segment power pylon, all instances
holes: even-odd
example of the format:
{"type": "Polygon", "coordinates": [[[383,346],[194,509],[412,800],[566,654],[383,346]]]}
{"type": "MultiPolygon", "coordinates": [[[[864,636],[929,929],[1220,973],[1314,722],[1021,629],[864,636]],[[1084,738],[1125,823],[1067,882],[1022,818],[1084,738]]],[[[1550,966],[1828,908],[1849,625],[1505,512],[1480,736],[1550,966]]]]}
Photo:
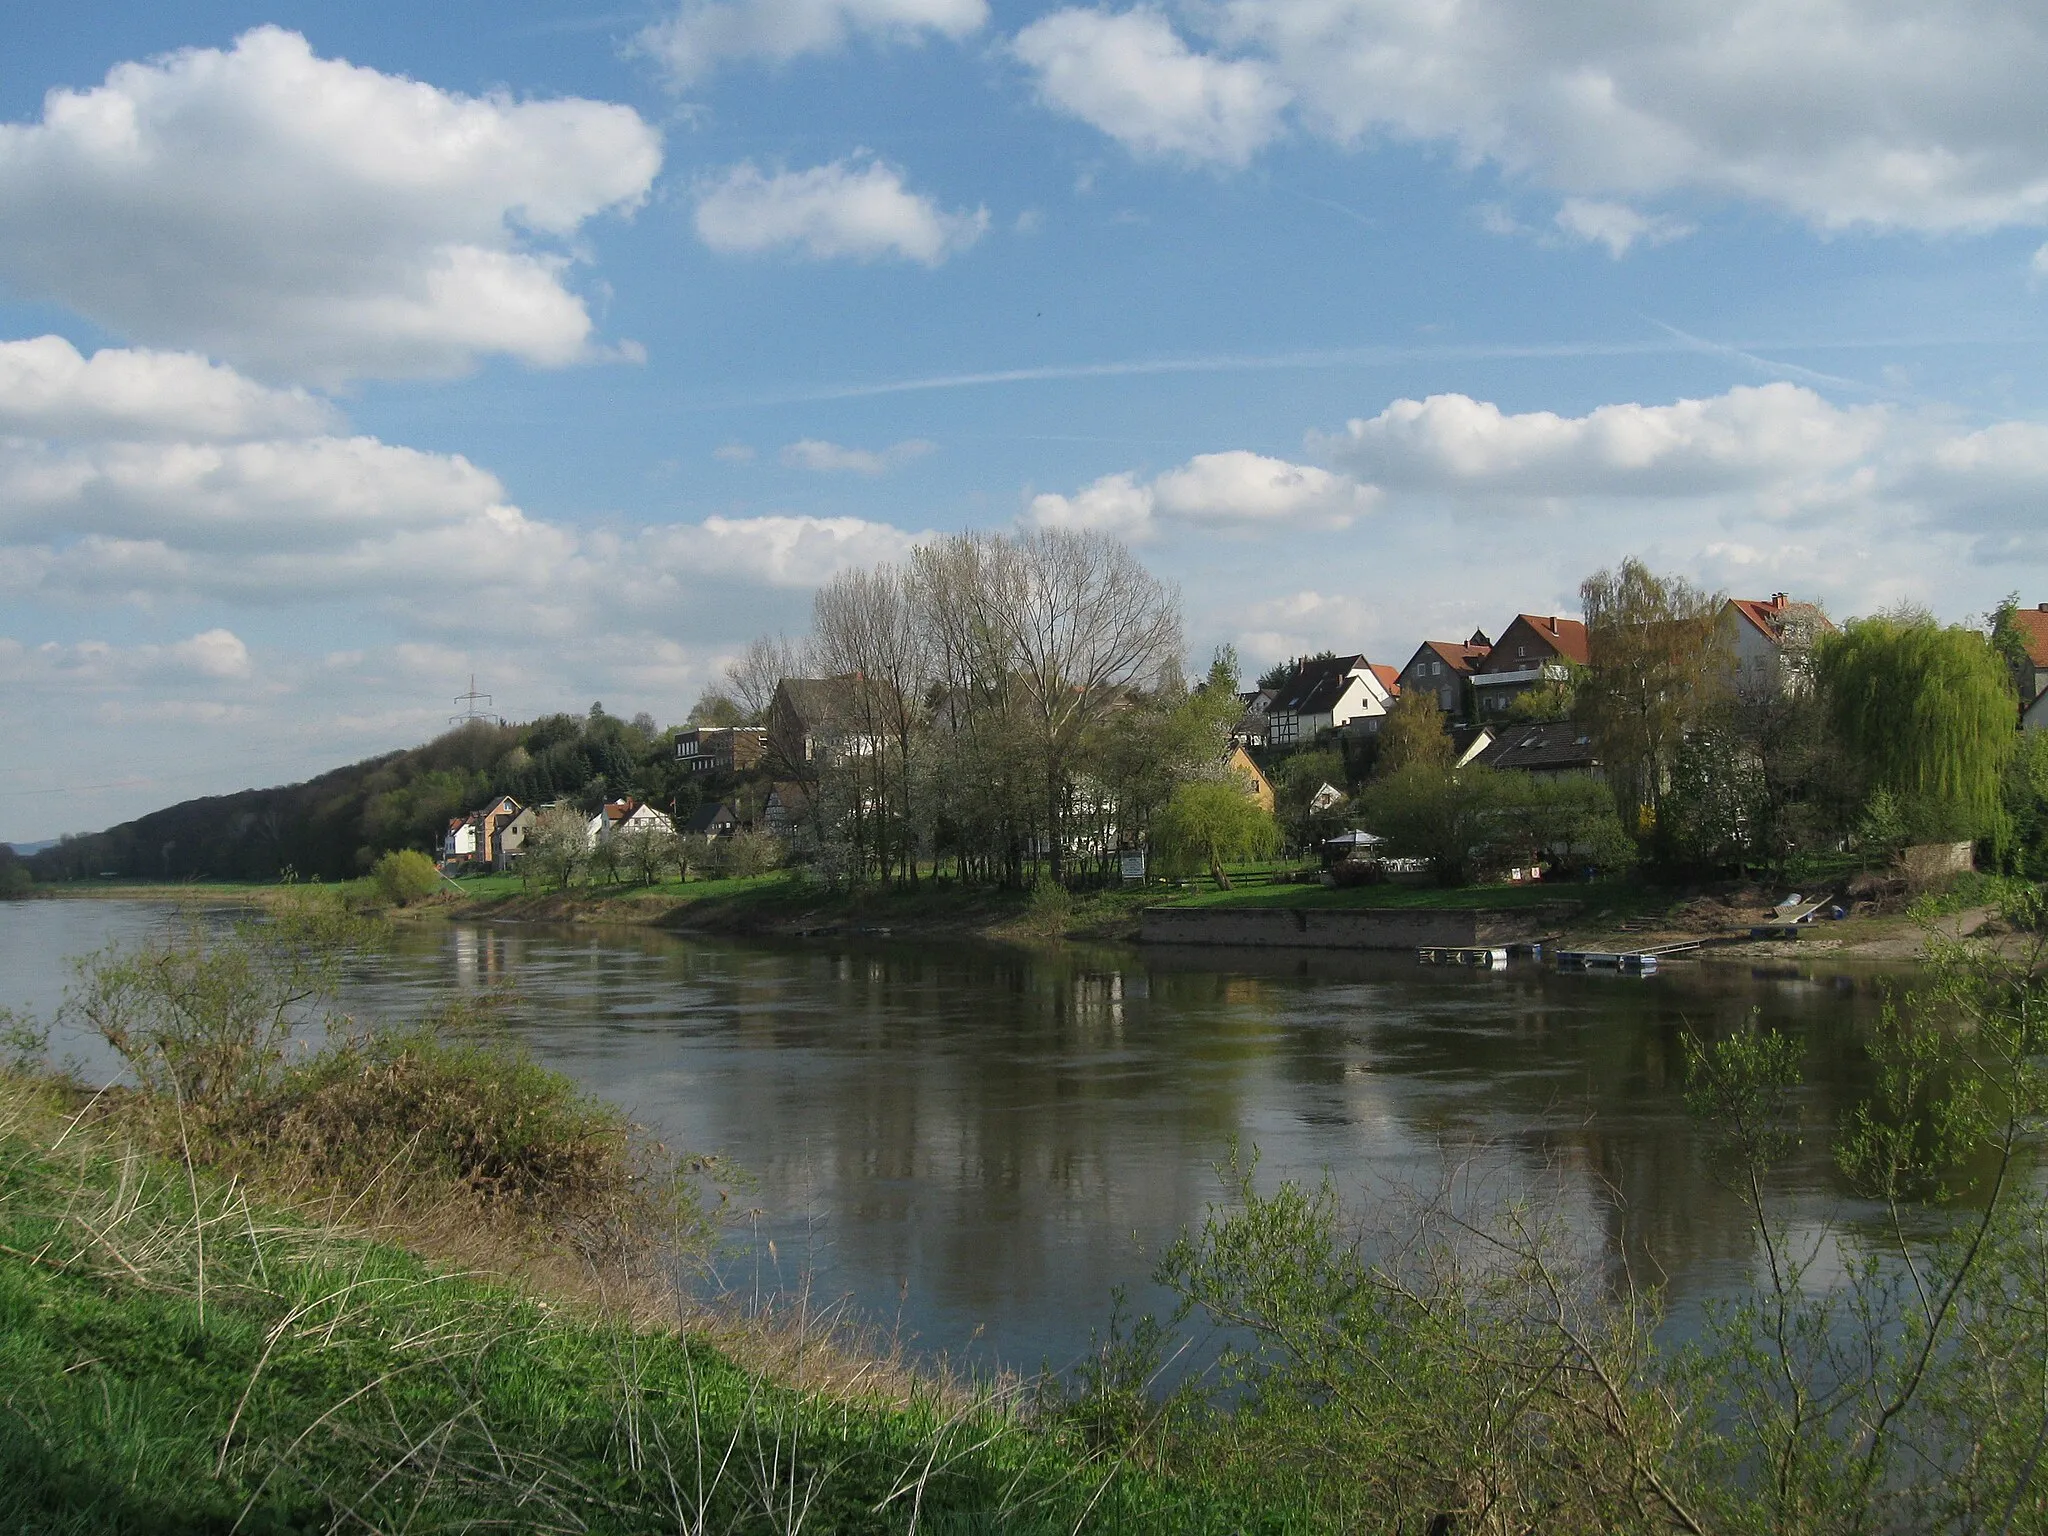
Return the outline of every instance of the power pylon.
{"type": "Polygon", "coordinates": [[[493,702],[492,696],[478,692],[474,673],[470,679],[468,692],[453,699],[461,712],[449,717],[449,724],[457,726],[480,720],[502,725],[504,720],[489,707],[493,702]]]}

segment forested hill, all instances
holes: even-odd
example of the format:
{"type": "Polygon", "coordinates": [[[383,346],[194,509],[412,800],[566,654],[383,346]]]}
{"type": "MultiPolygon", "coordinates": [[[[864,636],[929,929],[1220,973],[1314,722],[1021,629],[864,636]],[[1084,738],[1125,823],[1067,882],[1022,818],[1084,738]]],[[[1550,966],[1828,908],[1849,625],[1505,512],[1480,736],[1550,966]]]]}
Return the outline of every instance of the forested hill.
{"type": "Polygon", "coordinates": [[[669,738],[645,715],[625,721],[594,706],[589,716],[553,715],[520,726],[473,722],[419,747],[370,758],[298,784],[200,798],[171,806],[101,832],[69,837],[26,861],[38,882],[112,875],[149,879],[269,879],[290,870],[303,878],[340,879],[360,874],[383,851],[397,847],[436,851],[448,821],[504,792],[527,804],[569,799],[592,809],[604,798],[632,794],[666,808],[694,809],[697,789],[675,769],[669,738]]]}

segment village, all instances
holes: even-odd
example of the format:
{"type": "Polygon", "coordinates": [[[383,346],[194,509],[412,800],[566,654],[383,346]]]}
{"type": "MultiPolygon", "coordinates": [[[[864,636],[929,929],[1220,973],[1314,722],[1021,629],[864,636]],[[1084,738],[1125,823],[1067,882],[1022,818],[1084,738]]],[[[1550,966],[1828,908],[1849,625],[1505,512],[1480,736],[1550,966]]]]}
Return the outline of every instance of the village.
{"type": "MultiPolygon", "coordinates": [[[[1601,733],[1574,700],[1595,660],[1586,623],[1579,616],[1515,613],[1493,639],[1483,627],[1458,640],[1423,640],[1399,665],[1328,653],[1291,659],[1232,696],[1216,762],[1184,769],[1229,783],[1276,824],[1287,854],[1355,875],[1365,865],[1409,875],[1426,872],[1427,861],[1394,850],[1359,787],[1381,770],[1397,719],[1426,719],[1440,732],[1443,767],[1487,770],[1537,782],[1606,783],[1601,733]]],[[[525,805],[507,793],[449,821],[437,855],[443,874],[519,870],[543,846],[558,883],[639,869],[649,881],[663,868],[753,872],[817,857],[820,846],[861,836],[855,823],[879,821],[896,792],[883,764],[893,752],[906,764],[919,756],[912,737],[933,730],[961,733],[944,686],[928,680],[920,702],[913,687],[850,670],[833,676],[763,676],[754,711],[715,689],[665,739],[684,788],[660,801],[625,793],[584,808],[565,801],[525,805]],[[859,762],[877,764],[877,778],[836,793],[834,779],[859,762]]],[[[1814,643],[1837,628],[1818,605],[1778,592],[1766,598],[1721,600],[1704,635],[1725,696],[1755,709],[1812,695],[1814,643]]],[[[1147,821],[1104,775],[1076,773],[1061,848],[1071,865],[1093,864],[1141,882],[1148,868],[1147,821]]],[[[2021,729],[2048,729],[2048,603],[2004,611],[2021,729]]],[[[1489,873],[1513,881],[1536,879],[1588,850],[1570,839],[1489,873]]],[[[943,829],[903,855],[911,869],[942,854],[943,829]]],[[[1025,834],[1025,857],[1039,862],[1051,850],[1042,824],[1025,834]]]]}

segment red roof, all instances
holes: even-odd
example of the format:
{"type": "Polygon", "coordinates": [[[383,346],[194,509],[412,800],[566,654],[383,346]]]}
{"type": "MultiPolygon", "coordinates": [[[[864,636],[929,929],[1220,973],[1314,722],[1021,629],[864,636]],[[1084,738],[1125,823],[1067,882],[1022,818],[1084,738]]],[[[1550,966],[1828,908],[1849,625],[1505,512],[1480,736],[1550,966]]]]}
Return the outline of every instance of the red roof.
{"type": "Polygon", "coordinates": [[[2037,668],[2048,668],[2048,603],[2034,609],[2020,609],[2013,616],[2021,635],[2029,658],[2037,668]]]}
{"type": "Polygon", "coordinates": [[[1729,599],[1729,605],[1773,644],[1781,643],[1786,619],[1796,613],[1802,614],[1822,628],[1833,629],[1821,611],[1815,604],[1791,601],[1786,594],[1777,593],[1768,600],[1729,599]]]}
{"type": "Polygon", "coordinates": [[[1390,696],[1397,696],[1400,691],[1398,680],[1399,670],[1391,666],[1382,664],[1370,664],[1370,670],[1387,690],[1390,696]]]}
{"type": "Polygon", "coordinates": [[[1527,625],[1565,659],[1580,665],[1588,665],[1590,652],[1585,625],[1580,620],[1518,613],[1517,621],[1527,625]]]}
{"type": "Polygon", "coordinates": [[[1456,642],[1424,641],[1424,647],[1433,652],[1447,664],[1456,674],[1467,674],[1477,669],[1475,663],[1486,658],[1490,653],[1490,647],[1456,642]]]}

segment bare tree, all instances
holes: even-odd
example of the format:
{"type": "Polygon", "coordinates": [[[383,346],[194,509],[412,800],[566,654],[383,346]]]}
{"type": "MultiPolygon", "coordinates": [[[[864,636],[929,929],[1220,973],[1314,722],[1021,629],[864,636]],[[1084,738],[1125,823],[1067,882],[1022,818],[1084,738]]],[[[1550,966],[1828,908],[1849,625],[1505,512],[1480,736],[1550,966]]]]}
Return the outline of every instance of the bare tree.
{"type": "Polygon", "coordinates": [[[1148,573],[1123,544],[1100,533],[1044,529],[1013,538],[966,535],[976,546],[958,561],[973,577],[961,593],[967,610],[954,621],[966,648],[1000,655],[1036,760],[1051,871],[1056,880],[1064,873],[1066,811],[1075,760],[1088,733],[1122,704],[1129,689],[1152,686],[1178,666],[1183,643],[1177,591],[1148,573]]]}
{"type": "Polygon", "coordinates": [[[916,844],[911,802],[912,737],[922,718],[920,699],[929,678],[927,630],[917,619],[910,581],[901,567],[887,564],[840,572],[816,592],[812,652],[823,671],[850,679],[853,736],[863,745],[846,766],[871,781],[872,793],[857,802],[870,810],[876,860],[885,879],[893,865],[911,885],[916,881],[916,844]]]}
{"type": "Polygon", "coordinates": [[[809,669],[807,644],[801,640],[793,641],[781,634],[754,638],[725,670],[725,677],[731,693],[750,723],[764,723],[777,686],[782,679],[806,675],[809,669]]]}

